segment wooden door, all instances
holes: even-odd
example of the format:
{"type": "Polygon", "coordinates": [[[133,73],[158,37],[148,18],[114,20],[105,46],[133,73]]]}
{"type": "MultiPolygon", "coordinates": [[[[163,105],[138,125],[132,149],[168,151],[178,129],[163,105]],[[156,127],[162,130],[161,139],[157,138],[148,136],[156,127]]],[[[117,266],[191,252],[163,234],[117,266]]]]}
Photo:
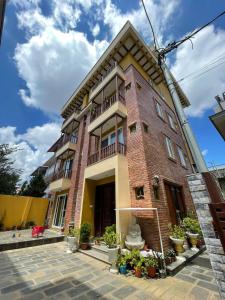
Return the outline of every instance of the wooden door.
{"type": "Polygon", "coordinates": [[[98,236],[102,236],[104,233],[105,227],[110,225],[115,224],[115,183],[112,183],[103,185],[96,187],[95,204],[95,235],[98,236]]]}
{"type": "Polygon", "coordinates": [[[165,183],[165,188],[168,205],[171,222],[173,224],[179,224],[180,220],[186,215],[186,208],[184,202],[182,190],[182,188],[173,184],[165,183]]]}

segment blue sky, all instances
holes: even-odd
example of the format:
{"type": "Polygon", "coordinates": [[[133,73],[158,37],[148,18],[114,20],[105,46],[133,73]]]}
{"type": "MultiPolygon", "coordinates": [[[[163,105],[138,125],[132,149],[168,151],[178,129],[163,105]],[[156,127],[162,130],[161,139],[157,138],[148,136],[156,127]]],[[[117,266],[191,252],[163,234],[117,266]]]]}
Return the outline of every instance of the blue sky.
{"type": "MultiPolygon", "coordinates": [[[[63,3],[59,0],[46,1],[36,0],[11,0],[7,4],[0,56],[1,67],[0,72],[0,95],[1,99],[0,122],[0,142],[17,144],[21,150],[15,155],[16,167],[23,168],[25,177],[48,158],[47,149],[60,134],[60,109],[82,79],[96,61],[125,22],[129,19],[147,42],[151,43],[151,34],[142,8],[139,1],[105,0],[68,0],[63,3]]],[[[225,164],[225,143],[210,122],[208,116],[213,114],[214,96],[225,91],[225,76],[223,60],[225,56],[225,16],[209,27],[193,39],[194,51],[188,42],[168,57],[168,64],[178,80],[193,72],[198,75],[199,70],[209,63],[215,63],[214,59],[219,58],[219,66],[201,76],[184,80],[181,85],[188,96],[192,106],[186,112],[201,148],[204,152],[206,163],[225,164]]],[[[180,38],[197,27],[205,23],[224,9],[224,3],[220,0],[188,1],[174,0],[168,1],[145,0],[146,6],[151,18],[161,45],[165,45],[169,41],[180,38]]]]}

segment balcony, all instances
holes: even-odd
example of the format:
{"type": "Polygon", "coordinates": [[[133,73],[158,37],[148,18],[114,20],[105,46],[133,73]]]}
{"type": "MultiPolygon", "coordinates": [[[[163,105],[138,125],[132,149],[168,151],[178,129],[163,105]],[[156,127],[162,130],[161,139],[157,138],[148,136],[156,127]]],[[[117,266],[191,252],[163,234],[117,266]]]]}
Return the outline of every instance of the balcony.
{"type": "Polygon", "coordinates": [[[90,92],[89,99],[91,100],[95,97],[96,97],[99,92],[103,89],[105,85],[109,83],[116,75],[124,81],[125,81],[125,78],[124,73],[121,67],[115,62],[109,69],[105,71],[105,74],[101,76],[99,80],[95,83],[90,92]]]}
{"type": "Polygon", "coordinates": [[[97,106],[93,108],[92,113],[91,111],[90,123],[88,127],[88,132],[91,132],[98,127],[107,120],[114,115],[117,114],[124,118],[127,117],[127,110],[125,105],[125,101],[124,97],[120,94],[116,98],[116,93],[111,96],[105,99],[101,104],[97,104],[97,106]]]}
{"type": "Polygon", "coordinates": [[[53,192],[56,192],[61,190],[65,190],[70,188],[71,181],[70,179],[72,174],[72,170],[64,170],[62,169],[56,173],[52,176],[52,181],[49,186],[49,190],[53,192]]]}
{"type": "Polygon", "coordinates": [[[101,150],[96,152],[88,157],[88,166],[98,162],[102,160],[106,159],[117,154],[120,154],[125,155],[126,153],[126,147],[124,144],[120,143],[114,143],[105,147],[101,148],[101,150]]]}
{"type": "Polygon", "coordinates": [[[66,158],[64,157],[67,153],[67,156],[74,154],[72,153],[76,151],[76,146],[78,139],[76,135],[72,134],[70,135],[64,135],[62,139],[60,140],[59,140],[56,153],[55,156],[57,158],[66,158]]]}
{"type": "Polygon", "coordinates": [[[65,119],[62,125],[61,131],[64,133],[69,133],[73,131],[75,131],[73,130],[79,126],[79,121],[77,119],[79,115],[79,113],[78,112],[74,112],[69,118],[65,119]]]}
{"type": "Polygon", "coordinates": [[[224,140],[225,140],[225,93],[223,93],[223,98],[219,97],[221,96],[216,96],[216,99],[218,104],[216,108],[215,109],[215,114],[209,117],[211,121],[216,128],[219,133],[224,140]]]}

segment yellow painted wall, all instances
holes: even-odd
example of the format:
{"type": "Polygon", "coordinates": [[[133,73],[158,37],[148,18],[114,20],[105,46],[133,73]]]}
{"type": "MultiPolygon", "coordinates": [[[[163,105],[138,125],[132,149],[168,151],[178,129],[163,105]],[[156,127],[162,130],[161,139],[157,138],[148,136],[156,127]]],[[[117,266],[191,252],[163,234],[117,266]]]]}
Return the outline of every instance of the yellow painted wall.
{"type": "Polygon", "coordinates": [[[44,223],[46,214],[48,207],[49,200],[44,198],[40,198],[23,196],[0,195],[0,217],[4,215],[3,223],[5,228],[9,228],[13,226],[19,226],[28,221],[34,221],[38,225],[43,225],[44,223]]]}
{"type": "MultiPolygon", "coordinates": [[[[87,167],[85,171],[85,183],[83,189],[80,224],[86,222],[94,224],[94,207],[95,189],[96,185],[106,184],[110,182],[115,181],[115,186],[116,208],[124,208],[131,207],[130,196],[129,181],[128,166],[126,157],[122,155],[116,155],[112,157],[102,161],[97,164],[87,167]],[[100,180],[88,179],[92,177],[104,173],[111,170],[114,170],[115,176],[105,178],[100,180]]],[[[127,229],[131,219],[131,214],[116,211],[116,225],[117,231],[123,234],[127,234],[127,229]]],[[[93,235],[94,228],[92,233],[93,235]]]]}
{"type": "Polygon", "coordinates": [[[83,203],[82,216],[81,223],[88,223],[92,225],[92,234],[94,234],[94,221],[95,201],[95,196],[96,186],[105,184],[116,181],[115,180],[115,177],[113,176],[98,180],[85,179],[85,184],[83,196],[83,203]]]}

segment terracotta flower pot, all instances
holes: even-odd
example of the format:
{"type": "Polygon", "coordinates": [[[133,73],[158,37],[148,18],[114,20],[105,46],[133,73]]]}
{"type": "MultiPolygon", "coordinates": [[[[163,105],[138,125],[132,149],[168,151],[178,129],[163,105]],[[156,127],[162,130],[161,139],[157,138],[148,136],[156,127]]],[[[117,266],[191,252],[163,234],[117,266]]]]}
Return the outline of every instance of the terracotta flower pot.
{"type": "Polygon", "coordinates": [[[135,276],[139,278],[141,278],[142,274],[141,268],[135,268],[134,271],[135,276]]]}
{"type": "Polygon", "coordinates": [[[155,278],[156,276],[156,268],[154,267],[148,267],[147,270],[148,276],[151,278],[155,278]]]}
{"type": "Polygon", "coordinates": [[[89,247],[89,243],[82,243],[81,242],[80,247],[82,250],[87,250],[89,247]]]}

